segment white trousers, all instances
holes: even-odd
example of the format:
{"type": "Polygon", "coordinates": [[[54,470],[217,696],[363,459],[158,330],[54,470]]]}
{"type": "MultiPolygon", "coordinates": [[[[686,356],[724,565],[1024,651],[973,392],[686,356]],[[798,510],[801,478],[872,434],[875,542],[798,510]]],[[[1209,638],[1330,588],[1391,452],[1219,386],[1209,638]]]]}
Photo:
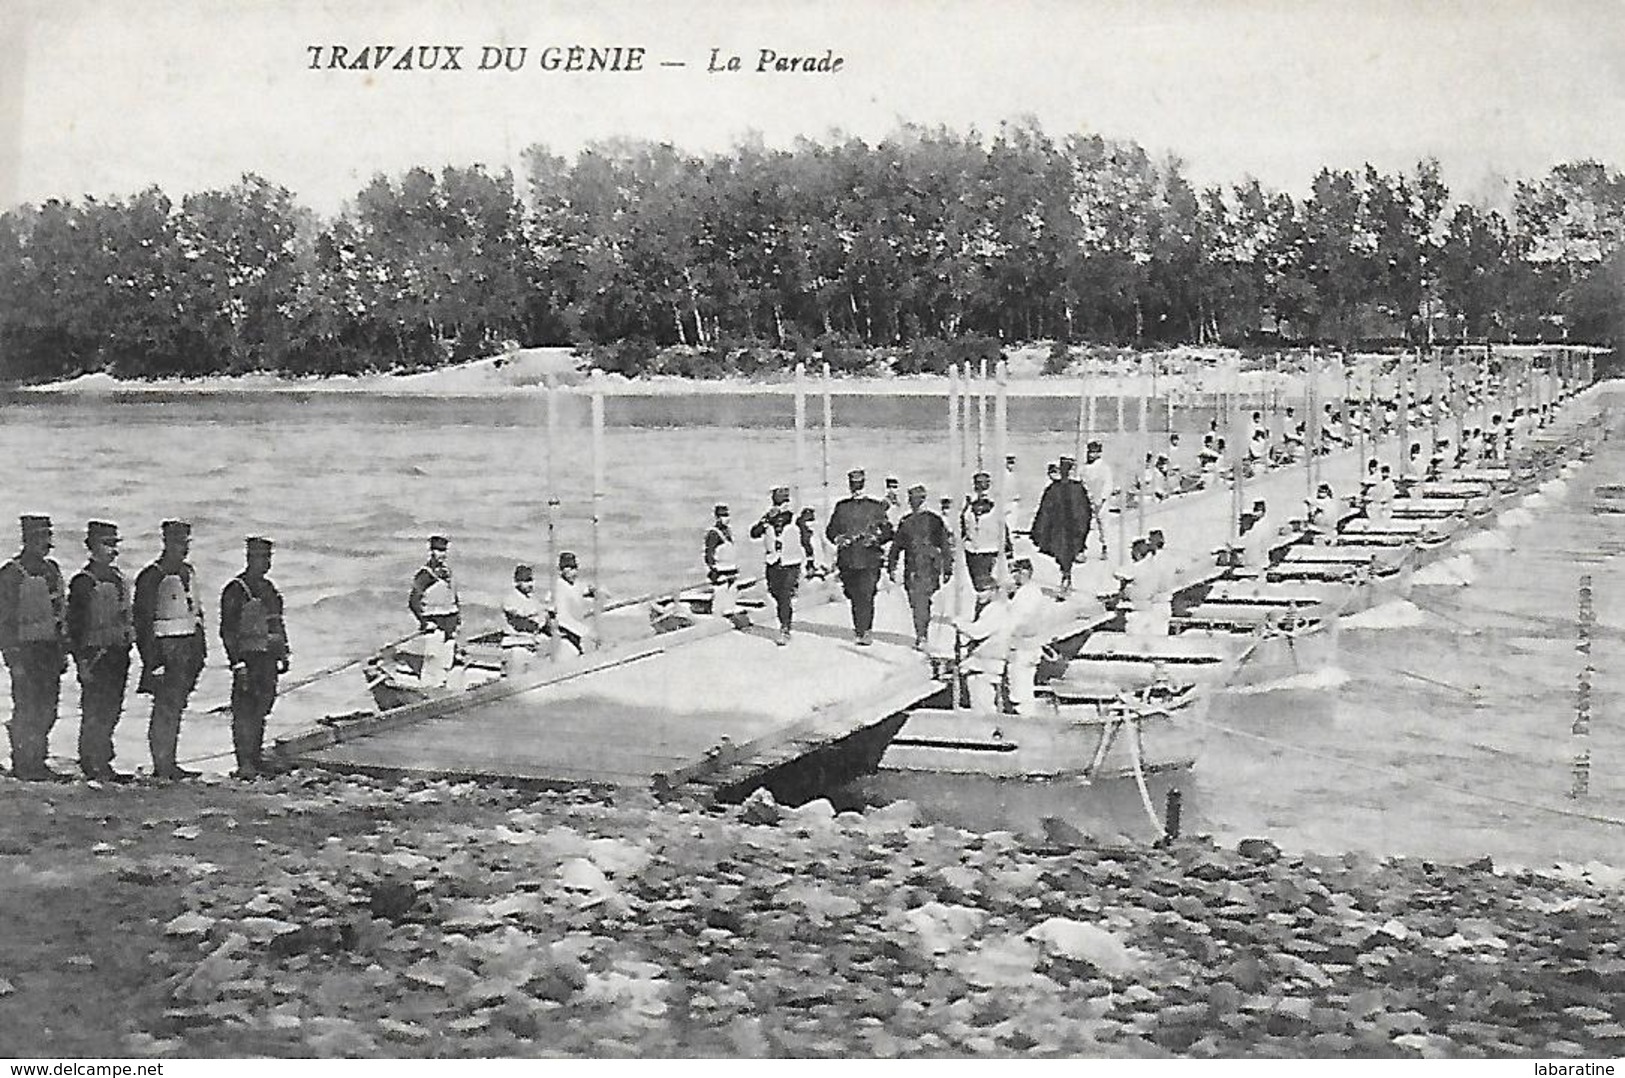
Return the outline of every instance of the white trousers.
{"type": "Polygon", "coordinates": [[[980,671],[968,671],[966,675],[967,691],[970,709],[979,712],[999,712],[998,688],[1002,679],[999,674],[980,671]]]}
{"type": "Polygon", "coordinates": [[[423,662],[420,680],[424,685],[432,687],[444,687],[447,683],[454,660],[455,648],[454,642],[438,630],[431,630],[419,636],[422,646],[423,662]]]}
{"type": "Polygon", "coordinates": [[[1008,693],[1012,707],[1019,714],[1032,714],[1035,698],[1035,678],[1042,656],[1042,647],[1017,648],[1011,652],[1007,666],[1008,693]]]}

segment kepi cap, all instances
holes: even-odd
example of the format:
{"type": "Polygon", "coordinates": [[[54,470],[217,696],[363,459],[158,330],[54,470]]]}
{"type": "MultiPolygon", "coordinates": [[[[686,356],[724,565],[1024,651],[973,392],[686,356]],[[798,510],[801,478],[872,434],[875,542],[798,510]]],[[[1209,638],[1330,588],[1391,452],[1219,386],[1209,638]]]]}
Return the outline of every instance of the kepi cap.
{"type": "Polygon", "coordinates": [[[429,536],[428,545],[431,550],[445,550],[449,549],[449,539],[442,535],[436,535],[429,536]]]}
{"type": "Polygon", "coordinates": [[[866,475],[864,469],[860,468],[851,469],[847,474],[848,481],[861,481],[865,479],[866,475]]]}
{"type": "Polygon", "coordinates": [[[910,496],[915,495],[919,495],[923,496],[927,493],[925,485],[915,484],[909,488],[907,492],[910,496]]]}
{"type": "Polygon", "coordinates": [[[579,567],[577,555],[573,552],[569,551],[563,551],[558,558],[558,568],[561,569],[579,567]]]}
{"type": "Polygon", "coordinates": [[[25,514],[20,517],[20,529],[23,535],[52,530],[52,523],[49,516],[37,514],[25,514]]]}
{"type": "Polygon", "coordinates": [[[103,521],[89,521],[86,526],[86,543],[99,541],[116,543],[120,541],[118,526],[114,523],[103,521]]]}
{"type": "Polygon", "coordinates": [[[164,520],[161,525],[161,535],[165,540],[187,538],[191,535],[191,526],[189,522],[178,520],[164,520]]]}
{"type": "Polygon", "coordinates": [[[273,541],[268,538],[255,536],[245,539],[245,548],[247,553],[271,553],[274,547],[273,541]]]}
{"type": "Polygon", "coordinates": [[[714,507],[714,515],[719,516],[730,515],[729,505],[722,503],[717,503],[714,507]]]}
{"type": "Polygon", "coordinates": [[[534,570],[529,564],[519,564],[515,566],[513,573],[513,578],[515,582],[533,581],[534,577],[534,570]]]}

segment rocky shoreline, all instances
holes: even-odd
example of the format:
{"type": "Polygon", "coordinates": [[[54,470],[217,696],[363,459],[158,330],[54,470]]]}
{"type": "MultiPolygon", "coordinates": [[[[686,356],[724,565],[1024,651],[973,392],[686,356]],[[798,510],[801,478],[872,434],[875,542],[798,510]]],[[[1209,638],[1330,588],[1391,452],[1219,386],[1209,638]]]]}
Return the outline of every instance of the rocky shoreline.
{"type": "Polygon", "coordinates": [[[539,795],[445,783],[386,783],[305,773],[267,783],[130,789],[52,788],[0,780],[0,808],[13,823],[0,850],[0,900],[18,915],[0,944],[0,1054],[150,1056],[1107,1056],[1600,1057],[1625,1051],[1625,960],[1617,930],[1625,905],[1625,873],[1599,864],[1540,872],[1347,855],[1288,857],[1262,837],[1228,850],[1196,837],[1159,849],[1064,843],[1036,850],[1003,833],[980,835],[921,822],[909,803],[838,815],[823,801],[790,811],[760,799],[732,809],[683,809],[636,796],[539,795]]]}

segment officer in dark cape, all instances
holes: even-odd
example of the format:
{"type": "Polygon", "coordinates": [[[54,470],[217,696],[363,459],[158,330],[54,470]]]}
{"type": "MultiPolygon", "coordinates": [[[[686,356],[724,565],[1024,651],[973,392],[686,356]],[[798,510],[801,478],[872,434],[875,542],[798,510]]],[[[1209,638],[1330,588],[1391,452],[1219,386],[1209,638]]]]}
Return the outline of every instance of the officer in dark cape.
{"type": "Polygon", "coordinates": [[[1072,474],[1076,461],[1070,457],[1061,457],[1059,464],[1060,476],[1048,485],[1043,493],[1031,529],[1031,538],[1036,548],[1057,563],[1063,588],[1070,589],[1072,566],[1081,552],[1089,532],[1093,515],[1088,495],[1084,487],[1072,474]]]}

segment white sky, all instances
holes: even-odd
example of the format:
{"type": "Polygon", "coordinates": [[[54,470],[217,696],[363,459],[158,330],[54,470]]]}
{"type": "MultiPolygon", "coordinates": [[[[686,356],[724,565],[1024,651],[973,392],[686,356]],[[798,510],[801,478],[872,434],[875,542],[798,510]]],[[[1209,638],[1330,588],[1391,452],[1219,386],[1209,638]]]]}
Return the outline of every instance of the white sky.
{"type": "Polygon", "coordinates": [[[1411,0],[1171,0],[1161,3],[899,0],[744,3],[510,0],[0,0],[0,207],[47,198],[130,193],[155,182],[174,197],[258,172],[328,214],[377,172],[450,164],[518,165],[518,150],[535,141],[569,154],[589,140],[623,134],[672,142],[691,150],[725,149],[753,129],[772,147],[840,130],[873,141],[905,121],[993,131],[1003,119],[1034,115],[1052,137],[1080,130],[1134,139],[1155,153],[1178,152],[1198,182],[1236,181],[1251,173],[1270,186],[1301,192],[1318,166],[1407,168],[1423,155],[1437,155],[1456,194],[1500,198],[1499,177],[1535,177],[1560,160],[1590,157],[1625,166],[1625,6],[1620,0],[1411,0]],[[482,44],[529,45],[531,63],[545,44],[643,45],[651,60],[687,60],[690,67],[622,75],[544,73],[307,71],[307,44],[462,43],[466,68],[482,44]],[[728,52],[836,50],[846,67],[836,76],[704,74],[711,46],[728,52]]]}

